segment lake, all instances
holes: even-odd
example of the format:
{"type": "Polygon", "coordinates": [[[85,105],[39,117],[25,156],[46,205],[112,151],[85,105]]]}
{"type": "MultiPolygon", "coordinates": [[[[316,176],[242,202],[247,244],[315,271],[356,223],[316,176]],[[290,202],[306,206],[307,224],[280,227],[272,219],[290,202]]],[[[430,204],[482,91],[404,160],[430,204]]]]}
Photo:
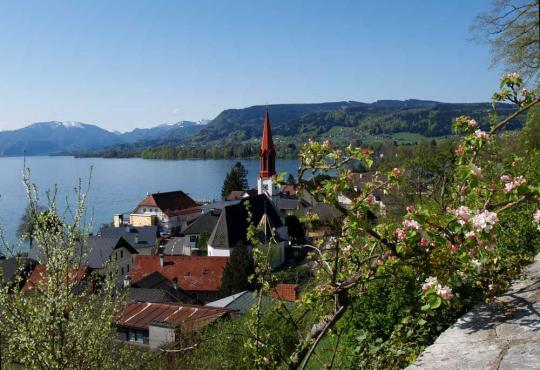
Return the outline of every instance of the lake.
{"type": "MultiPolygon", "coordinates": [[[[58,203],[60,210],[64,210],[66,206],[66,197],[73,199],[74,190],[80,179],[87,185],[91,167],[93,167],[88,203],[88,213],[95,230],[102,223],[110,223],[114,213],[129,213],[149,193],[182,190],[196,200],[211,200],[220,198],[221,188],[226,174],[238,160],[145,160],[137,158],[117,159],[58,157],[26,157],[27,164],[31,171],[31,181],[36,184],[41,195],[41,204],[46,204],[45,191],[57,185],[59,190],[58,203]]],[[[24,160],[22,157],[1,157],[0,162],[0,224],[3,228],[6,239],[10,242],[16,242],[16,229],[27,204],[27,200],[22,181],[24,160]]],[[[259,160],[239,160],[247,168],[249,187],[256,187],[256,181],[259,170],[259,160]]],[[[296,176],[298,160],[276,160],[276,171],[291,173],[296,176]]]]}

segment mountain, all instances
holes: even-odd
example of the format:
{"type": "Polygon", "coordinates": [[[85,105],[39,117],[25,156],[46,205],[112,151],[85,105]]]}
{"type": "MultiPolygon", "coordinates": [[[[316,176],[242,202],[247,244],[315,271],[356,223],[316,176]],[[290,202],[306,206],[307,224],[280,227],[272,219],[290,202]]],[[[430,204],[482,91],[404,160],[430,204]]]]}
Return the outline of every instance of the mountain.
{"type": "Polygon", "coordinates": [[[198,122],[184,121],[171,124],[162,124],[152,128],[138,129],[124,133],[107,131],[95,125],[72,121],[64,122],[55,121],[34,123],[20,129],[9,131],[0,131],[0,156],[39,155],[51,155],[67,153],[76,153],[97,150],[112,146],[120,146],[124,148],[130,145],[142,145],[147,142],[181,140],[186,138],[202,129],[207,122],[202,120],[198,122]]]}
{"type": "MultiPolygon", "coordinates": [[[[319,138],[323,136],[335,136],[345,142],[376,135],[390,135],[398,133],[413,133],[428,137],[438,137],[452,134],[452,119],[462,115],[467,115],[478,120],[484,128],[489,126],[489,116],[493,109],[491,103],[445,103],[433,101],[411,99],[402,101],[398,100],[380,100],[373,103],[365,103],[350,101],[335,102],[316,104],[283,104],[264,106],[254,106],[242,109],[231,109],[223,111],[205,127],[191,137],[184,143],[189,145],[220,143],[235,143],[257,139],[261,136],[264,111],[267,107],[270,113],[273,135],[285,138],[307,139],[308,137],[319,138]]],[[[516,108],[507,104],[498,104],[497,113],[504,116],[516,108]]],[[[518,122],[514,127],[520,126],[518,122]]]]}
{"type": "Polygon", "coordinates": [[[158,140],[166,138],[175,139],[183,139],[199,131],[209,121],[205,120],[198,121],[200,122],[182,121],[176,123],[166,124],[162,124],[155,127],[142,129],[137,129],[121,134],[123,141],[127,143],[133,143],[139,141],[158,140]]]}
{"type": "Polygon", "coordinates": [[[38,122],[17,130],[7,131],[0,131],[0,156],[32,155],[56,154],[68,151],[76,151],[96,149],[116,144],[121,143],[122,139],[117,135],[94,125],[71,121],[65,122],[52,121],[50,122],[38,122]]]}

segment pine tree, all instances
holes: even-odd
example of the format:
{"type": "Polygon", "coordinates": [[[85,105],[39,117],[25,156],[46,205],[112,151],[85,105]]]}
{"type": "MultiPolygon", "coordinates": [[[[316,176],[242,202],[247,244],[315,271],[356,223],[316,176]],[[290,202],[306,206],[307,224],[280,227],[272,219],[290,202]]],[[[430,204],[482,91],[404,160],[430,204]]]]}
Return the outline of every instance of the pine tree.
{"type": "Polygon", "coordinates": [[[247,290],[253,289],[253,285],[248,281],[248,277],[255,273],[253,259],[247,247],[243,244],[239,244],[233,248],[231,252],[229,261],[225,267],[223,273],[221,291],[222,295],[226,296],[247,290]]]}
{"type": "Polygon", "coordinates": [[[240,190],[248,190],[247,171],[243,165],[239,162],[237,162],[226,176],[223,185],[221,194],[224,199],[231,191],[240,190]]]}

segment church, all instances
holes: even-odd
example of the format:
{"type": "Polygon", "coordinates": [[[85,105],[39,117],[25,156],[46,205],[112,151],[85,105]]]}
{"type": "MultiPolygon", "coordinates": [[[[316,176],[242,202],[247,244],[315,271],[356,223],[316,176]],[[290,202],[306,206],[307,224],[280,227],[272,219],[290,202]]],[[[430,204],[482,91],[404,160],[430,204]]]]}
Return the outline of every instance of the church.
{"type": "MultiPolygon", "coordinates": [[[[269,114],[266,110],[263,126],[263,130],[260,153],[260,169],[257,187],[257,195],[247,195],[239,200],[226,202],[220,209],[212,208],[208,211],[214,216],[215,224],[208,240],[208,256],[230,256],[231,249],[240,244],[248,245],[247,235],[248,223],[248,208],[252,218],[251,222],[262,231],[263,242],[271,239],[274,244],[271,261],[272,266],[277,266],[285,262],[285,249],[288,239],[287,229],[285,225],[283,216],[273,200],[280,198],[280,188],[276,180],[276,171],[275,166],[276,154],[272,138],[269,114]]],[[[188,228],[185,233],[190,233],[188,228]]]]}

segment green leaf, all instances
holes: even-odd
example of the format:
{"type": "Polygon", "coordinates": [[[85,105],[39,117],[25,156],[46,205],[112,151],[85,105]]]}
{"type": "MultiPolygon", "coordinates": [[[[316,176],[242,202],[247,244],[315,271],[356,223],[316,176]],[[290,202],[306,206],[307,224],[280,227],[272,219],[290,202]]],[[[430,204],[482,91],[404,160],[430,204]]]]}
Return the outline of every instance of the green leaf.
{"type": "Polygon", "coordinates": [[[431,309],[437,309],[442,303],[442,299],[438,295],[432,294],[434,295],[431,295],[428,301],[428,303],[431,309]]]}

